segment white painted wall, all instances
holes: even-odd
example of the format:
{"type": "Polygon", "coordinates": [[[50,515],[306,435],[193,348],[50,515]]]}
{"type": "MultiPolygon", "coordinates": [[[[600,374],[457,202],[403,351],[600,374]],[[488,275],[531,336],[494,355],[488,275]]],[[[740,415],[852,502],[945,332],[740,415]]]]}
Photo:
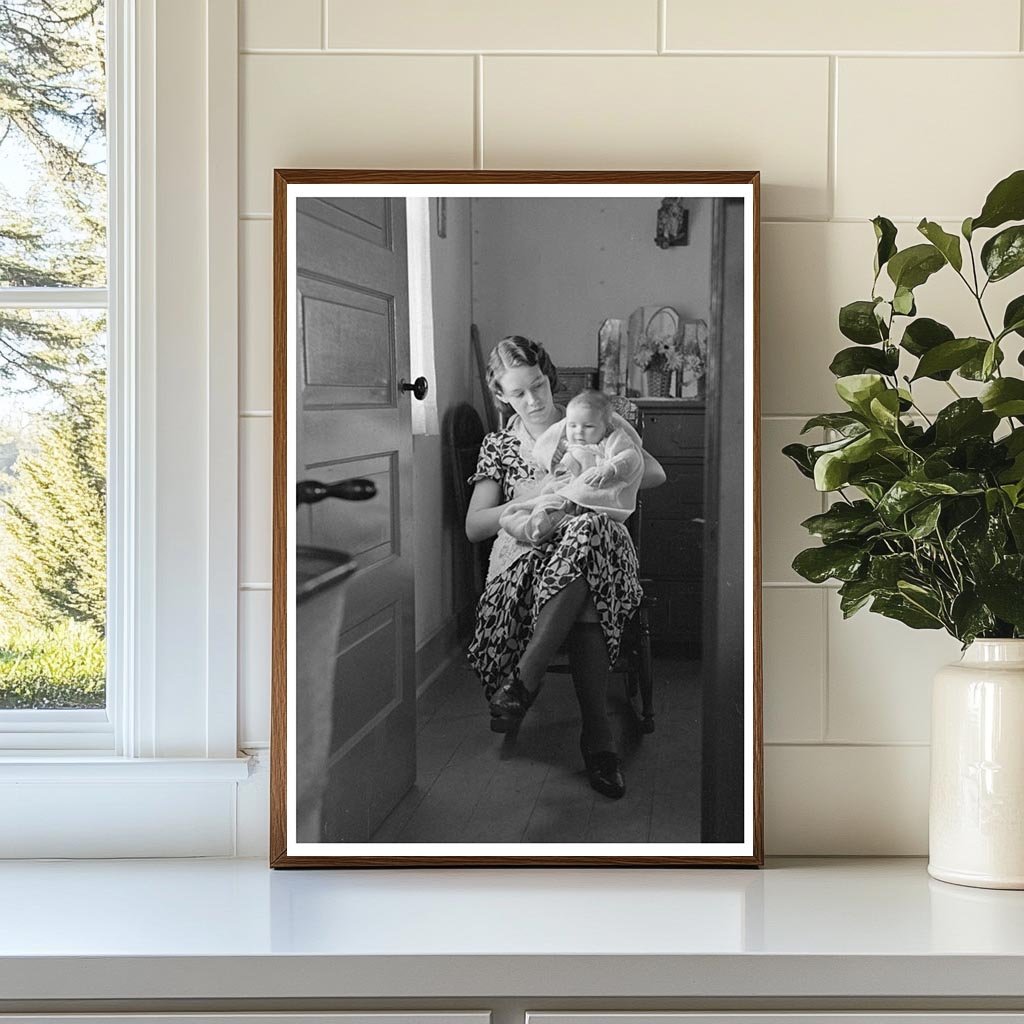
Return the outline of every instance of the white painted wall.
{"type": "Polygon", "coordinates": [[[473,309],[485,352],[501,337],[518,333],[543,343],[559,366],[596,366],[598,362],[598,328],[607,317],[627,318],[640,305],[672,305],[687,319],[708,319],[710,304],[710,263],[711,201],[697,198],[690,203],[690,245],[662,250],[655,245],[658,198],[607,199],[599,204],[592,199],[550,198],[525,203],[515,199],[474,199],[473,204],[473,309]]]}
{"type": "MultiPolygon", "coordinates": [[[[410,0],[290,0],[241,0],[240,114],[241,244],[241,736],[255,744],[266,740],[269,636],[270,429],[260,413],[270,407],[270,175],[274,166],[761,169],[762,175],[762,431],[764,482],[766,832],[768,853],[923,853],[927,845],[928,684],[935,667],[957,655],[957,644],[938,634],[913,632],[875,616],[841,622],[834,593],[803,584],[787,566],[804,541],[798,521],[821,508],[820,500],[777,454],[808,414],[833,405],[827,363],[840,342],[834,324],[839,305],[864,296],[870,283],[873,235],[867,218],[885,212],[908,234],[921,216],[956,221],[977,211],[988,187],[1024,160],[1024,84],[1020,0],[987,0],[969,5],[863,0],[854,11],[797,0],[759,6],[742,0],[577,0],[560,4],[453,1],[442,9],[410,0]]],[[[973,326],[948,275],[940,275],[919,292],[921,310],[973,326]]],[[[574,321],[565,334],[575,354],[589,347],[588,329],[574,321]]],[[[263,824],[240,815],[243,831],[259,854],[263,824]]]]}

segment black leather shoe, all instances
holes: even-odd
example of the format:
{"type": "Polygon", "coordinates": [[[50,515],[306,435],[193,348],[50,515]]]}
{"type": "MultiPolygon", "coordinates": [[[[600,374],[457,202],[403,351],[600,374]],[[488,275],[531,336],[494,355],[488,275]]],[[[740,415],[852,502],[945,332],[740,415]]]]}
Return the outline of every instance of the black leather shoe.
{"type": "MultiPolygon", "coordinates": [[[[518,674],[514,674],[496,690],[489,703],[492,719],[506,718],[515,720],[520,719],[524,716],[536,698],[536,691],[530,692],[520,680],[518,674]]],[[[493,731],[509,731],[507,729],[493,731]]],[[[494,725],[492,720],[492,730],[494,725]]]]}
{"type": "Polygon", "coordinates": [[[619,757],[612,751],[588,752],[581,738],[581,750],[587,771],[590,785],[596,791],[612,799],[619,799],[625,795],[625,782],[619,757]]]}

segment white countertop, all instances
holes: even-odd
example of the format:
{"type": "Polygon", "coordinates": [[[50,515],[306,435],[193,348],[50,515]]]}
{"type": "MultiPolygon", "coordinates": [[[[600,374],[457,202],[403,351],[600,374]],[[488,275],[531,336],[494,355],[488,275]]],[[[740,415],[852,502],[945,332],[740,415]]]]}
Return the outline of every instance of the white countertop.
{"type": "Polygon", "coordinates": [[[404,998],[546,996],[750,997],[871,995],[1024,998],[1024,893],[969,889],[931,880],[919,859],[776,859],[763,869],[326,870],[270,871],[262,861],[226,860],[66,862],[7,862],[0,865],[0,1000],[200,998],[404,998]]]}

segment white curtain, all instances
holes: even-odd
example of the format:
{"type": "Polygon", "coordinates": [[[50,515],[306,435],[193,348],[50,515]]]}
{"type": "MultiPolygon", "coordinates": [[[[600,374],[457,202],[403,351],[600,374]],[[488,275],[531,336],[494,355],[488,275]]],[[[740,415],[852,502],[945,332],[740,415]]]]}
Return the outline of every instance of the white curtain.
{"type": "Polygon", "coordinates": [[[423,197],[407,198],[407,220],[411,378],[425,377],[429,383],[428,395],[421,402],[410,394],[412,405],[412,430],[414,435],[435,435],[439,433],[437,406],[437,382],[434,353],[434,330],[430,244],[431,240],[429,198],[423,197]]]}

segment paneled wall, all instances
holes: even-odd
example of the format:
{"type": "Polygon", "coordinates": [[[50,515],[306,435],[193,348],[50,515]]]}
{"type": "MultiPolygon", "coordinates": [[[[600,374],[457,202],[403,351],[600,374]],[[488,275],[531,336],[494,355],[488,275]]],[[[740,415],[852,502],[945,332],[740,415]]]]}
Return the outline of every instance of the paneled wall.
{"type": "MultiPolygon", "coordinates": [[[[826,365],[841,342],[834,325],[839,305],[866,296],[871,282],[872,216],[881,212],[897,222],[905,240],[923,215],[952,225],[978,210],[989,185],[1024,162],[1024,83],[1020,0],[978,0],[971,4],[866,0],[852,7],[792,0],[762,6],[742,0],[596,0],[422,3],[417,0],[240,0],[242,343],[241,618],[242,738],[265,741],[269,685],[270,249],[271,172],[274,166],[758,169],[762,171],[762,428],[764,487],[766,830],[768,853],[922,853],[926,851],[929,680],[936,667],[958,655],[956,642],[865,614],[843,623],[832,590],[805,585],[788,566],[805,539],[798,522],[822,507],[820,498],[777,454],[809,414],[836,406],[826,365]]],[[[976,318],[952,274],[940,274],[918,292],[920,311],[975,332],[976,318]]],[[[925,403],[933,409],[945,400],[934,390],[925,403]]]]}

